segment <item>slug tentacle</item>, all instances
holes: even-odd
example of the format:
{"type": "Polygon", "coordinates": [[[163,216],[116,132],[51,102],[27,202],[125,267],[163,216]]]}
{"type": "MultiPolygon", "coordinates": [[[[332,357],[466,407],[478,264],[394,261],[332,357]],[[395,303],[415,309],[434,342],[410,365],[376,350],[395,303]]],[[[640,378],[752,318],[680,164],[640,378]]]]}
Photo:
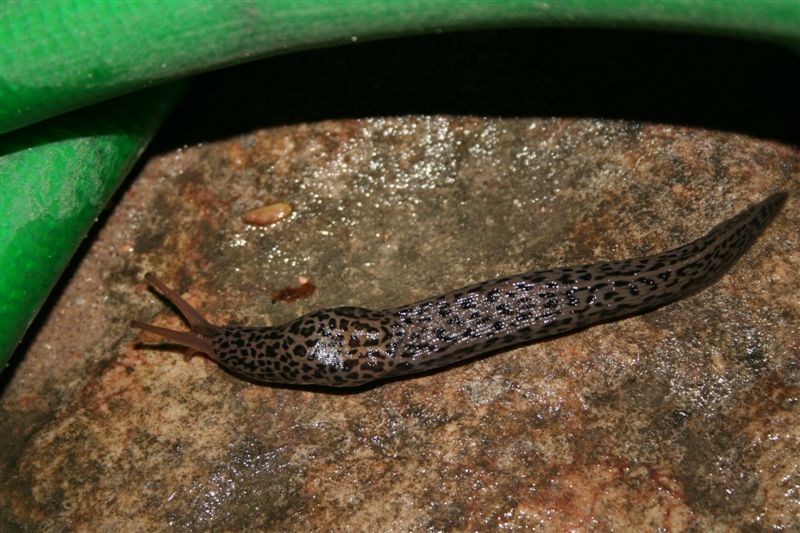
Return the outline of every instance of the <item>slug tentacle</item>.
{"type": "Polygon", "coordinates": [[[197,351],[206,354],[217,362],[211,339],[220,333],[221,328],[210,323],[175,291],[166,286],[151,273],[147,273],[144,278],[150,286],[164,295],[172,304],[176,306],[191,327],[191,332],[182,332],[168,329],[137,321],[132,321],[132,325],[140,329],[154,333],[168,340],[180,345],[192,348],[197,351]]]}
{"type": "Polygon", "coordinates": [[[712,229],[708,234],[688,244],[657,255],[624,260],[551,269],[483,282],[403,307],[379,311],[350,307],[319,310],[277,327],[220,327],[210,324],[173,291],[148,274],[147,281],[174,303],[193,326],[190,334],[138,323],[134,325],[207,354],[230,372],[258,382],[321,385],[343,387],[357,386],[382,378],[412,374],[447,365],[499,349],[565,333],[648,311],[695,293],[716,281],[752,244],[785,203],[786,193],[776,193],[712,229]]]}

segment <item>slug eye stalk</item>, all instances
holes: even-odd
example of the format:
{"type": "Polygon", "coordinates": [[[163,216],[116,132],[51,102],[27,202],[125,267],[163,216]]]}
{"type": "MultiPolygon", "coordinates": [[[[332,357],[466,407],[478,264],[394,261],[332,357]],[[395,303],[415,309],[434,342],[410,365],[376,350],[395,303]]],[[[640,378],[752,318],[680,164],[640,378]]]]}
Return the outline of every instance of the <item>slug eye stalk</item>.
{"type": "Polygon", "coordinates": [[[160,293],[176,306],[191,328],[190,332],[183,332],[160,327],[135,320],[131,322],[132,326],[158,335],[173,343],[188,347],[207,355],[216,361],[212,341],[213,337],[220,333],[221,328],[210,323],[175,291],[166,286],[151,273],[146,273],[145,279],[149,285],[160,293]]]}

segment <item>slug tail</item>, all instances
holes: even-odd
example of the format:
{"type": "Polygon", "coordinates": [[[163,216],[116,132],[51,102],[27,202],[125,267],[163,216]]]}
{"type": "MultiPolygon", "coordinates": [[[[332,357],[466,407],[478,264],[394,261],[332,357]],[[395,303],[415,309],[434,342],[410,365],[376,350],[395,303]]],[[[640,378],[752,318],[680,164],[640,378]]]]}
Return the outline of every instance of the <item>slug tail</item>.
{"type": "Polygon", "coordinates": [[[739,245],[737,250],[744,252],[761,234],[781,210],[788,196],[787,192],[777,192],[759,202],[748,207],[730,219],[720,224],[711,230],[703,240],[719,240],[730,239],[735,243],[739,245]]]}
{"type": "Polygon", "coordinates": [[[572,332],[580,329],[650,311],[701,291],[719,279],[753,244],[779,212],[788,195],[780,191],[749,207],[714,228],[704,236],[688,244],[651,256],[557,268],[491,280],[455,290],[446,294],[388,311],[394,318],[401,338],[396,349],[409,366],[396,368],[390,375],[401,375],[439,367],[510,346],[572,332]]]}
{"type": "Polygon", "coordinates": [[[741,256],[745,254],[781,210],[788,196],[786,192],[779,192],[771,195],[760,202],[745,209],[730,219],[713,228],[707,235],[691,243],[667,253],[663,257],[678,258],[678,264],[672,268],[679,273],[686,271],[686,289],[690,292],[699,290],[713,283],[723,275],[741,256]]]}

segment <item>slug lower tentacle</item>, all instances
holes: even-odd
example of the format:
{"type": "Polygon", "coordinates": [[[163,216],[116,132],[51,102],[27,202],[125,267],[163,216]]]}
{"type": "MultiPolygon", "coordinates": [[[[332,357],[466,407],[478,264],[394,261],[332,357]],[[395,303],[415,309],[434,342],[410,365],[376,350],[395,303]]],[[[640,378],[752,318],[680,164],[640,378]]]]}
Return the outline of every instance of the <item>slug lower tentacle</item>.
{"type": "Polygon", "coordinates": [[[701,290],[716,281],[750,246],[783,206],[787,193],[776,193],[712,229],[707,235],[687,245],[654,256],[546,270],[482,282],[403,307],[378,311],[348,307],[319,310],[276,327],[228,327],[212,325],[178,295],[148,273],[145,280],[178,307],[191,326],[191,332],[179,332],[138,322],[132,325],[203,353],[232,373],[257,382],[352,387],[383,378],[412,374],[448,365],[492,351],[560,334],[654,309],[701,290]]]}

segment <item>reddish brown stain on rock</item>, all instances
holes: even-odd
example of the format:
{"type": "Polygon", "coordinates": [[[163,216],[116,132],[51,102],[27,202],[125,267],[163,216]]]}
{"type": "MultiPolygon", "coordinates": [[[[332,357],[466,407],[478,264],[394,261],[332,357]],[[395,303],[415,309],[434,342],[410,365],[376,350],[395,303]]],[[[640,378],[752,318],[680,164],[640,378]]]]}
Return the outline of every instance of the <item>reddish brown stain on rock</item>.
{"type": "Polygon", "coordinates": [[[314,293],[316,289],[315,285],[306,278],[302,276],[298,278],[299,286],[295,287],[288,287],[272,292],[272,303],[290,303],[302,299],[310,298],[314,293]]]}

